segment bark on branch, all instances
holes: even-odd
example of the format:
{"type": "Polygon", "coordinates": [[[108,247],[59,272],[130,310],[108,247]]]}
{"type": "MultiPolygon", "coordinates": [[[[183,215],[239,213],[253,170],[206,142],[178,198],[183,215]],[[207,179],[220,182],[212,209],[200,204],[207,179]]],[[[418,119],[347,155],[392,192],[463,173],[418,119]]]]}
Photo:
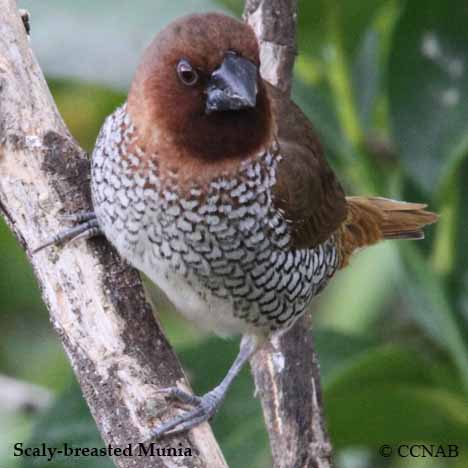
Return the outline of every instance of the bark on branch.
{"type": "MultiPolygon", "coordinates": [[[[252,372],[254,376],[257,392],[261,398],[264,415],[269,434],[274,466],[276,468],[329,468],[331,464],[331,446],[324,421],[318,359],[314,349],[314,345],[310,329],[310,317],[304,316],[291,330],[282,336],[273,338],[270,343],[258,352],[251,361],[252,372]]],[[[244,13],[245,20],[253,27],[260,42],[262,67],[261,72],[263,77],[279,88],[289,93],[291,89],[292,72],[296,51],[296,34],[297,0],[247,0],[244,13]]]]}
{"type": "MultiPolygon", "coordinates": [[[[90,209],[88,189],[89,167],[87,156],[72,138],[59,115],[40,69],[30,49],[25,30],[14,0],[0,0],[0,211],[29,256],[49,310],[52,324],[60,336],[105,443],[123,447],[146,439],[149,428],[158,421],[152,416],[166,404],[155,392],[158,388],[182,383],[187,385],[180,365],[153,315],[138,274],[123,262],[105,240],[99,239],[59,248],[50,248],[33,256],[30,252],[46,238],[61,229],[60,214],[90,209]]],[[[114,462],[119,467],[210,467],[223,468],[227,466],[208,425],[204,424],[186,436],[172,438],[164,441],[164,446],[191,448],[193,457],[115,457],[114,462]]]]}

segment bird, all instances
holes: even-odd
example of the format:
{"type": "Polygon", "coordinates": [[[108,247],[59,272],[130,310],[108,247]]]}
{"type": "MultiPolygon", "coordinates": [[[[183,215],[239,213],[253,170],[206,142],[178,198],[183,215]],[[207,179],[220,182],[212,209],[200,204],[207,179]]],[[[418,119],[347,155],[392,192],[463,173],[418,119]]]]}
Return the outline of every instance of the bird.
{"type": "Polygon", "coordinates": [[[127,100],[106,119],[97,138],[91,161],[91,191],[94,211],[70,216],[78,225],[53,237],[38,249],[69,240],[83,239],[102,234],[131,265],[143,272],[156,284],[183,315],[200,327],[222,336],[241,336],[239,354],[219,385],[201,397],[174,387],[161,390],[170,398],[190,406],[184,412],[152,429],[152,437],[157,438],[188,430],[211,418],[221,405],[231,384],[243,366],[272,335],[286,332],[305,312],[311,302],[327,285],[336,272],[346,267],[356,251],[386,239],[422,239],[424,226],[436,222],[437,214],[425,210],[426,204],[404,202],[381,197],[347,196],[327,160],[313,125],[288,95],[262,78],[260,72],[259,45],[252,27],[239,20],[216,12],[185,16],[175,20],[158,33],[145,51],[131,84],[127,100]]]}

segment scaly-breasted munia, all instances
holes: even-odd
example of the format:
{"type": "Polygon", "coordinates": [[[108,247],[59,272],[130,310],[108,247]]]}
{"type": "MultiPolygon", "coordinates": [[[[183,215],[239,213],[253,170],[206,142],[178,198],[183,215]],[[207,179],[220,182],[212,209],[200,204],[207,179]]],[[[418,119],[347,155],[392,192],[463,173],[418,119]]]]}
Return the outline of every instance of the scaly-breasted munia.
{"type": "Polygon", "coordinates": [[[219,406],[231,382],[262,341],[274,332],[288,329],[304,312],[313,297],[322,290],[337,270],[345,266],[354,251],[383,239],[419,239],[423,237],[422,227],[437,220],[436,214],[424,211],[425,205],[401,202],[382,198],[347,197],[324,157],[320,143],[310,123],[301,111],[288,97],[260,77],[258,44],[252,29],[243,23],[218,13],[182,17],[161,31],[147,49],[138,68],[126,103],[107,118],[98,137],[92,157],[92,197],[95,212],[75,217],[84,224],[54,238],[53,242],[76,236],[85,237],[100,231],[130,263],[143,272],[160,287],[181,313],[200,326],[222,335],[243,334],[239,355],[224,380],[212,391],[201,397],[189,395],[176,388],[166,390],[170,396],[191,404],[193,408],[155,430],[155,436],[186,430],[209,418],[219,406]]]}

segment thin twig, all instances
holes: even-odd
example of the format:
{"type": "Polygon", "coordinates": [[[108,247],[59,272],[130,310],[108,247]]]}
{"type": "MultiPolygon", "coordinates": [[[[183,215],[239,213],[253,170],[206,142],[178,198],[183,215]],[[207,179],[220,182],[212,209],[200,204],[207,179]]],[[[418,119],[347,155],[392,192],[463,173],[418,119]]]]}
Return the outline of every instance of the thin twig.
{"type": "MultiPolygon", "coordinates": [[[[331,464],[331,446],[324,421],[321,391],[319,366],[310,329],[310,318],[306,315],[288,332],[280,337],[274,337],[269,345],[257,353],[251,361],[252,372],[254,376],[257,392],[261,399],[265,420],[269,434],[275,468],[329,468],[331,464]]],[[[261,46],[262,76],[270,82],[284,91],[291,92],[292,70],[296,52],[296,34],[297,0],[247,0],[244,15],[246,21],[254,28],[261,46]]]]}

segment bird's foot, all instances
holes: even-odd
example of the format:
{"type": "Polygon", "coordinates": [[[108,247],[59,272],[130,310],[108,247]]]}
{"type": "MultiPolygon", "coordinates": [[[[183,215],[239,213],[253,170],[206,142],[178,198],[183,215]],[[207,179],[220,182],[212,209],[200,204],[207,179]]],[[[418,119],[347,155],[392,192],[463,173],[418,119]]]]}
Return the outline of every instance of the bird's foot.
{"type": "Polygon", "coordinates": [[[176,387],[171,387],[159,390],[159,393],[165,393],[167,399],[185,405],[193,406],[193,409],[187,411],[162,424],[152,431],[150,439],[159,439],[165,436],[172,435],[187,431],[200,424],[211,419],[220,407],[226,393],[218,386],[211,391],[200,397],[195,395],[190,394],[176,387]]]}
{"type": "Polygon", "coordinates": [[[172,387],[160,389],[158,393],[165,393],[167,398],[184,405],[192,406],[193,408],[163,423],[152,431],[150,438],[147,442],[165,436],[177,434],[191,429],[196,426],[211,419],[220,407],[224,399],[231,384],[244,365],[256,351],[261,343],[258,336],[254,335],[246,335],[242,338],[239,353],[223,380],[212,390],[201,397],[190,394],[176,387],[172,387]]]}
{"type": "Polygon", "coordinates": [[[94,212],[82,212],[77,214],[64,215],[60,217],[61,220],[70,222],[79,223],[75,226],[64,230],[51,237],[38,247],[32,252],[34,254],[42,250],[47,247],[67,242],[74,242],[78,240],[84,240],[101,234],[101,232],[94,212]]]}
{"type": "Polygon", "coordinates": [[[69,214],[64,214],[59,216],[59,219],[65,221],[65,222],[78,223],[84,223],[84,222],[96,219],[96,214],[93,212],[88,211],[84,212],[81,212],[69,214]]]}

